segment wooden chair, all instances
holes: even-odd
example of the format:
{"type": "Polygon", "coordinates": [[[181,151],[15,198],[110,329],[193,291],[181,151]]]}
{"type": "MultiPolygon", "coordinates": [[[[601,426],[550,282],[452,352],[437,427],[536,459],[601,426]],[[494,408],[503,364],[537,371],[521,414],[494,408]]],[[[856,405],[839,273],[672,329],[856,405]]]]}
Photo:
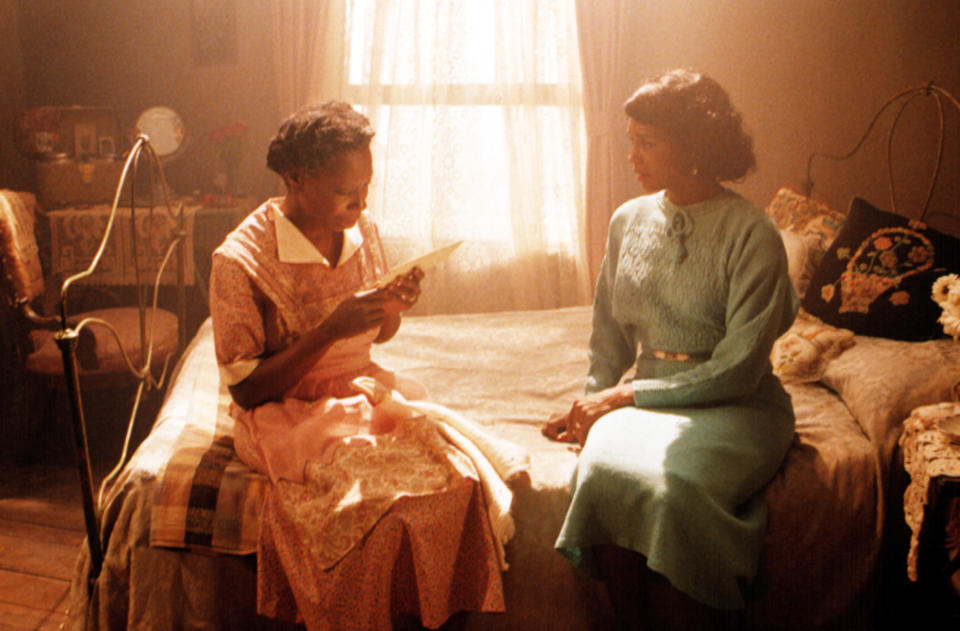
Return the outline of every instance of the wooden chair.
{"type": "Polygon", "coordinates": [[[66,392],[70,405],[70,413],[92,569],[91,582],[97,578],[103,561],[100,527],[100,509],[103,493],[124,465],[143,393],[162,389],[168,369],[185,343],[184,239],[183,204],[173,211],[160,161],[147,136],[140,135],[129,152],[116,188],[111,213],[98,248],[88,268],[65,279],[59,288],[59,314],[53,317],[37,313],[33,303],[46,291],[34,228],[39,210],[34,195],[0,190],[0,285],[16,323],[18,346],[28,380],[41,383],[40,393],[52,389],[66,392]],[[95,273],[112,233],[123,193],[129,192],[131,221],[133,225],[132,259],[135,270],[137,305],[71,314],[68,304],[72,287],[95,273]],[[117,464],[102,483],[100,496],[94,497],[82,393],[94,389],[112,388],[135,383],[136,387],[122,449],[117,464]],[[159,244],[166,253],[155,275],[141,273],[136,244],[136,220],[138,212],[153,212],[157,184],[164,200],[164,211],[176,220],[176,231],[167,243],[159,244]],[[157,308],[160,282],[169,261],[175,260],[177,284],[177,314],[157,308]],[[137,199],[137,172],[142,161],[148,165],[149,188],[145,207],[137,199]],[[147,290],[152,279],[152,292],[147,290]]]}
{"type": "Polygon", "coordinates": [[[49,291],[50,279],[44,278],[35,228],[44,213],[32,193],[0,190],[0,288],[13,330],[17,363],[24,378],[24,386],[18,412],[20,431],[27,432],[26,449],[21,446],[20,456],[32,459],[44,434],[56,428],[54,414],[69,387],[64,370],[63,354],[56,340],[62,330],[79,328],[76,347],[79,386],[85,391],[137,392],[136,406],[142,391],[156,387],[159,380],[152,376],[164,370],[182,346],[183,318],[172,311],[151,306],[114,306],[70,314],[66,295],[61,296],[61,315],[47,313],[51,300],[49,291]]]}

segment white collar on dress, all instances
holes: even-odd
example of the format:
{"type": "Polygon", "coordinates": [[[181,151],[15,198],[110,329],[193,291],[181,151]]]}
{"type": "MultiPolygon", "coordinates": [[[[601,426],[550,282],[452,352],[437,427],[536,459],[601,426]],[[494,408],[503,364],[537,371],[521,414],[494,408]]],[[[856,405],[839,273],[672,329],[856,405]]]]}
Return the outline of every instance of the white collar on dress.
{"type": "MultiPolygon", "coordinates": [[[[274,221],[278,252],[278,261],[285,263],[321,263],[331,268],[330,263],[319,251],[314,245],[282,212],[276,204],[271,204],[272,217],[274,221]]],[[[346,261],[359,249],[363,242],[363,236],[358,224],[344,231],[343,243],[337,267],[346,261]]]]}

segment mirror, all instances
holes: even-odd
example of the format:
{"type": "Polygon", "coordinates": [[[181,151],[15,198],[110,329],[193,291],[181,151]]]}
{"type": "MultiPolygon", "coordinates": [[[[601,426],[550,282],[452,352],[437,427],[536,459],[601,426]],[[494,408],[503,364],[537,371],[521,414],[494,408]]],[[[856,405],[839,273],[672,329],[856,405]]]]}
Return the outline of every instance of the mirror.
{"type": "Polygon", "coordinates": [[[181,150],[186,140],[186,128],[180,115],[169,107],[157,106],[148,109],[141,113],[136,122],[135,126],[138,133],[146,135],[158,156],[162,158],[168,158],[173,156],[181,150]]]}

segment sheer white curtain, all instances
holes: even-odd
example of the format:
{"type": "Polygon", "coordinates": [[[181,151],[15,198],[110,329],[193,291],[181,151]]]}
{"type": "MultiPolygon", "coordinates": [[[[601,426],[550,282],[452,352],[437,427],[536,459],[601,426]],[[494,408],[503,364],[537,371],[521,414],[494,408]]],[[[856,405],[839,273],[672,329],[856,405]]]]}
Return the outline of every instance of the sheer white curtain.
{"type": "Polygon", "coordinates": [[[317,67],[321,64],[321,46],[327,25],[332,25],[332,2],[328,0],[272,0],[272,26],[274,54],[274,76],[281,119],[309,102],[315,89],[313,76],[329,69],[317,67]]]}
{"type": "Polygon", "coordinates": [[[607,0],[601,4],[593,0],[576,0],[577,20],[583,77],[583,96],[588,144],[585,180],[587,221],[584,238],[591,280],[596,278],[605,252],[609,220],[618,205],[627,199],[627,192],[622,173],[627,169],[625,152],[619,151],[616,139],[625,135],[626,119],[622,106],[628,95],[621,94],[618,76],[624,57],[622,49],[624,26],[627,22],[623,0],[607,0]]]}
{"type": "MultiPolygon", "coordinates": [[[[395,263],[454,241],[465,241],[446,265],[429,273],[417,313],[545,308],[590,302],[582,187],[584,148],[579,57],[573,0],[324,0],[313,55],[290,56],[291,41],[302,41],[300,24],[278,24],[278,67],[311,62],[294,68],[302,79],[301,103],[337,98],[354,103],[370,117],[378,133],[374,142],[375,176],[368,202],[395,263]]],[[[276,0],[277,6],[296,4],[293,0],[276,0]]]]}

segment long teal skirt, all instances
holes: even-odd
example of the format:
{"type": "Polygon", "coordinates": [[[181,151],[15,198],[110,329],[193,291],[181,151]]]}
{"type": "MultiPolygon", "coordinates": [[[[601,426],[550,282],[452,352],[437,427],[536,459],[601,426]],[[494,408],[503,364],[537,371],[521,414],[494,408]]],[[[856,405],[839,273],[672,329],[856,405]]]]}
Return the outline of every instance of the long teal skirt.
{"type": "Polygon", "coordinates": [[[571,481],[571,502],[555,548],[587,571],[595,572],[591,546],[609,543],[644,554],[649,568],[667,578],[674,587],[710,607],[733,610],[745,606],[742,590],[757,574],[767,513],[763,489],[781,465],[794,435],[794,421],[789,399],[776,382],[774,392],[716,407],[640,409],[633,406],[616,410],[597,420],[581,453],[571,481]]]}

